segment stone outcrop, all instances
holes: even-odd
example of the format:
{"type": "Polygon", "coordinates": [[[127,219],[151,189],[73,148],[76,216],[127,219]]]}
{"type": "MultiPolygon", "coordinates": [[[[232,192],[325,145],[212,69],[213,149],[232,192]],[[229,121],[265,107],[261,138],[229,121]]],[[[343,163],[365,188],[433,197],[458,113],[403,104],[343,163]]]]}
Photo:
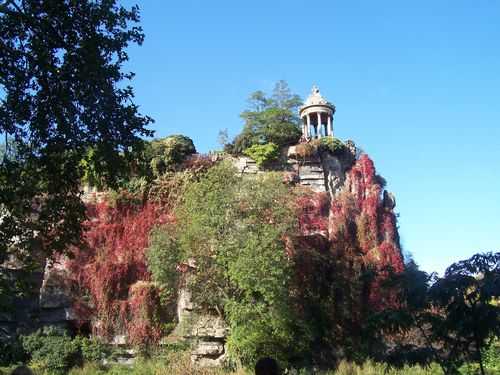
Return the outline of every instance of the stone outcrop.
{"type": "Polygon", "coordinates": [[[210,315],[201,315],[193,319],[192,325],[187,337],[192,341],[193,345],[191,355],[192,362],[201,367],[207,367],[218,366],[222,364],[226,357],[226,340],[228,333],[227,325],[221,317],[210,315]]]}
{"type": "Polygon", "coordinates": [[[22,297],[14,299],[11,310],[6,311],[0,310],[0,337],[10,337],[20,334],[26,334],[44,326],[50,325],[63,330],[71,329],[76,318],[72,305],[72,295],[71,286],[68,282],[69,278],[63,261],[59,262],[47,261],[42,272],[26,272],[21,269],[15,269],[2,267],[1,273],[9,278],[13,284],[17,280],[30,284],[29,292],[22,297]]]}
{"type": "Polygon", "coordinates": [[[211,367],[220,366],[224,361],[226,357],[226,340],[228,333],[228,327],[221,317],[204,313],[195,307],[191,299],[191,293],[185,285],[178,290],[177,311],[178,324],[171,336],[174,340],[176,339],[187,340],[191,345],[191,359],[194,364],[201,367],[211,367]]]}
{"type": "Polygon", "coordinates": [[[256,174],[262,171],[258,168],[258,167],[255,161],[250,158],[245,156],[241,156],[233,160],[233,162],[235,166],[239,173],[244,174],[256,174]]]}
{"type": "MultiPolygon", "coordinates": [[[[300,155],[297,149],[298,145],[290,146],[283,151],[281,161],[266,166],[265,170],[273,170],[290,172],[296,176],[296,182],[311,189],[316,192],[329,192],[331,197],[335,196],[342,186],[345,180],[345,172],[349,169],[353,162],[357,151],[356,147],[352,141],[346,141],[346,148],[347,152],[343,155],[339,156],[335,156],[328,152],[321,152],[315,151],[309,156],[305,157],[300,155]]],[[[233,159],[233,163],[240,174],[255,175],[264,171],[251,158],[244,156],[233,159]]]]}

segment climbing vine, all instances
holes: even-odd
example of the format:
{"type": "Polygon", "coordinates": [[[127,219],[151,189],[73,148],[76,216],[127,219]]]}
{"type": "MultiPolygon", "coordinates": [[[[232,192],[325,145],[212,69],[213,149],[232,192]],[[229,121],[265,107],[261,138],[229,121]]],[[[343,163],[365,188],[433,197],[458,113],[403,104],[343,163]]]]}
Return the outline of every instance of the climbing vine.
{"type": "Polygon", "coordinates": [[[73,258],[68,263],[81,296],[78,310],[82,311],[82,305],[87,307],[87,312],[92,318],[92,328],[95,334],[110,338],[115,335],[122,334],[126,335],[131,343],[144,344],[158,340],[161,336],[161,326],[156,318],[159,314],[158,291],[149,283],[150,275],[145,262],[145,249],[147,248],[150,231],[154,226],[167,221],[170,217],[155,203],[135,204],[128,200],[112,204],[108,201],[103,201],[87,205],[88,219],[84,224],[84,243],[81,247],[72,249],[73,258]]]}

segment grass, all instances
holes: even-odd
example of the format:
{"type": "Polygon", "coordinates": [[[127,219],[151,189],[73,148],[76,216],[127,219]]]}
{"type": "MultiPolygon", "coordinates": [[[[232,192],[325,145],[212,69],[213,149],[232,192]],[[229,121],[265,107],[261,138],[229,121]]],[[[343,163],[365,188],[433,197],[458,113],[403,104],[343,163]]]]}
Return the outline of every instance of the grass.
{"type": "MultiPolygon", "coordinates": [[[[235,372],[228,372],[221,369],[198,369],[193,367],[187,355],[182,354],[166,359],[161,359],[141,360],[131,367],[115,365],[110,367],[105,367],[94,364],[88,364],[82,368],[77,368],[72,370],[68,375],[192,375],[250,375],[254,372],[242,369],[235,372]]],[[[442,375],[442,371],[436,366],[426,369],[416,366],[404,368],[399,370],[389,369],[383,364],[376,364],[372,362],[367,362],[360,366],[352,363],[345,362],[341,362],[336,370],[323,373],[325,375],[442,375]]],[[[303,375],[313,374],[306,370],[291,371],[290,374],[303,375]]]]}
{"type": "MultiPolygon", "coordinates": [[[[254,373],[253,371],[242,369],[235,371],[226,371],[222,369],[210,368],[201,369],[193,366],[190,360],[189,353],[183,352],[178,352],[163,356],[156,356],[150,359],[139,359],[133,366],[119,365],[105,365],[94,363],[88,363],[81,367],[73,368],[68,375],[250,375],[254,373]]],[[[442,371],[438,365],[433,365],[428,368],[424,368],[417,366],[410,366],[400,369],[392,369],[383,364],[368,361],[360,365],[350,362],[342,361],[335,370],[324,372],[312,372],[309,370],[292,370],[287,373],[291,375],[308,375],[312,374],[325,375],[443,375],[442,371]]],[[[464,375],[477,374],[477,369],[464,366],[460,372],[464,375]]],[[[13,367],[9,368],[0,368],[0,375],[12,373],[13,367]]],[[[50,375],[52,374],[42,373],[38,371],[34,371],[34,375],[50,375]]],[[[487,375],[499,375],[493,369],[487,375]]]]}

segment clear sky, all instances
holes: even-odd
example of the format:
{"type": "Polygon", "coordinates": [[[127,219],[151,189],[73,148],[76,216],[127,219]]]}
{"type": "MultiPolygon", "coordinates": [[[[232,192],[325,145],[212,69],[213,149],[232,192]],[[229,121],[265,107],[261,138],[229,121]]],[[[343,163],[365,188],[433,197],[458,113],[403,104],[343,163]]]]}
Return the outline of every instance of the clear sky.
{"type": "MultiPolygon", "coordinates": [[[[129,68],[138,74],[133,84],[141,111],[152,116],[157,137],[180,132],[191,137],[201,153],[217,147],[217,132],[226,127],[232,137],[240,131],[242,124],[239,114],[245,107],[248,95],[255,90],[270,91],[277,80],[286,79],[294,93],[307,97],[314,82],[337,108],[334,124],[335,135],[342,139],[351,139],[372,157],[378,170],[388,181],[388,189],[396,194],[402,245],[426,271],[443,271],[447,265],[481,251],[500,251],[500,1],[492,0],[417,1],[245,0],[204,0],[160,1],[147,0],[139,2],[146,39],[143,47],[131,47],[129,68]]],[[[138,2],[126,0],[125,5],[138,2]]]]}

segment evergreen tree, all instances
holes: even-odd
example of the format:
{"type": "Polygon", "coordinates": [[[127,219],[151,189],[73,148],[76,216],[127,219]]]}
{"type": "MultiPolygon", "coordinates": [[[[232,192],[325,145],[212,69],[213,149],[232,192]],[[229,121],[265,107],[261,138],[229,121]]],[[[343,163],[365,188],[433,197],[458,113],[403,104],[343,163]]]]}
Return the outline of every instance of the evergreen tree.
{"type": "Polygon", "coordinates": [[[241,113],[241,117],[244,119],[245,123],[243,130],[227,148],[228,151],[239,154],[248,148],[254,145],[259,144],[273,143],[281,147],[295,143],[299,140],[301,133],[299,124],[298,109],[301,103],[300,97],[292,93],[285,81],[278,81],[271,96],[267,97],[265,93],[261,91],[257,91],[252,94],[249,99],[250,108],[241,113]]]}

